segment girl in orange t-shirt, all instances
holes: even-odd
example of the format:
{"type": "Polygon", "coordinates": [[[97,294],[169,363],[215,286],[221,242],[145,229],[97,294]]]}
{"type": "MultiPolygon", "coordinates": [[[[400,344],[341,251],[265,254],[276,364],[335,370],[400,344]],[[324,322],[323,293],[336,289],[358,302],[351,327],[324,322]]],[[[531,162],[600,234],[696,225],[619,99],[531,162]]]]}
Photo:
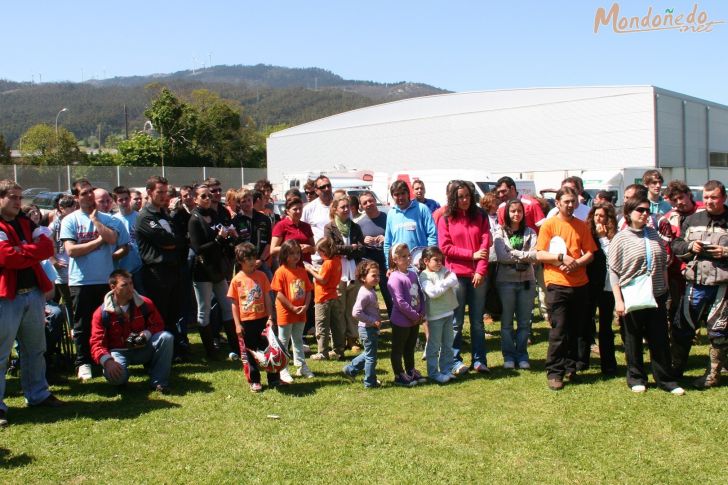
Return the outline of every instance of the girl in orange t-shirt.
{"type": "MultiPolygon", "coordinates": [[[[306,364],[303,346],[303,334],[307,309],[310,303],[312,286],[304,268],[300,265],[301,253],[301,248],[298,242],[294,240],[287,240],[280,247],[279,258],[282,264],[275,273],[271,285],[271,289],[277,292],[276,301],[277,318],[279,338],[282,344],[283,348],[287,348],[289,341],[292,340],[294,363],[298,369],[295,375],[310,378],[314,376],[306,364]]],[[[281,382],[290,383],[294,380],[286,368],[281,373],[281,382]]]]}

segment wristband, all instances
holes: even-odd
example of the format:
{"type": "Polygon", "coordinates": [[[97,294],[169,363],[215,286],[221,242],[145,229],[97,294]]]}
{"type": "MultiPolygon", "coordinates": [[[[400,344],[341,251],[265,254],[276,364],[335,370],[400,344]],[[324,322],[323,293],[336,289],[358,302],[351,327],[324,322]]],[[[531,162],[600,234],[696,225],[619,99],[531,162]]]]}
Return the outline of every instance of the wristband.
{"type": "Polygon", "coordinates": [[[560,253],[559,255],[558,253],[558,260],[559,262],[563,262],[564,256],[564,255],[560,253]]]}

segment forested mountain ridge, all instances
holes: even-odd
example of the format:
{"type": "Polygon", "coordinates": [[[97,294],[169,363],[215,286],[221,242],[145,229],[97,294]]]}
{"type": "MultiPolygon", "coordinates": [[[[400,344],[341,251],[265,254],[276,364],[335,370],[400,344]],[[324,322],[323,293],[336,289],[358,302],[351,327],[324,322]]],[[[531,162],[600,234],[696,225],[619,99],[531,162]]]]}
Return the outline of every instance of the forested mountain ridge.
{"type": "Polygon", "coordinates": [[[428,85],[404,82],[389,84],[344,79],[332,72],[317,68],[289,68],[267,65],[239,66],[216,66],[209,68],[143,76],[120,77],[102,80],[91,80],[81,83],[66,82],[34,84],[0,80],[0,132],[10,144],[17,146],[20,135],[31,126],[38,123],[54,124],[56,115],[61,108],[68,107],[68,112],[62,114],[58,122],[81,139],[98,134],[100,128],[102,140],[111,134],[123,134],[125,126],[123,106],[127,108],[130,132],[142,129],[145,119],[143,113],[158,90],[149,88],[164,84],[182,96],[198,89],[206,89],[218,93],[221,97],[239,102],[243,109],[243,114],[250,117],[259,128],[275,125],[293,125],[354,109],[394,100],[448,92],[428,85]]]}

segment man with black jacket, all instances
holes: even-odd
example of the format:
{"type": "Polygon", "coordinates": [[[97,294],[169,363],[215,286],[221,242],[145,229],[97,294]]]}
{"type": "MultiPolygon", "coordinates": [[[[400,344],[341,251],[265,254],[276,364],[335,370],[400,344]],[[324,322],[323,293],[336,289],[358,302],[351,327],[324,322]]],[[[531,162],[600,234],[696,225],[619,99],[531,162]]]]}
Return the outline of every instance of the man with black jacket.
{"type": "Polygon", "coordinates": [[[176,326],[179,314],[179,305],[175,299],[179,289],[180,246],[185,243],[172,230],[171,218],[167,211],[169,199],[167,178],[159,176],[152,176],[147,180],[146,187],[148,202],[142,209],[137,220],[136,233],[140,256],[144,264],[142,278],[147,295],[155,303],[165,323],[165,329],[175,337],[174,348],[175,358],[185,358],[188,352],[184,336],[178,330],[176,326]]]}
{"type": "Polygon", "coordinates": [[[710,180],[703,186],[703,199],[705,210],[696,212],[685,219],[680,230],[680,235],[672,241],[671,248],[674,255],[685,263],[684,275],[687,282],[687,287],[671,327],[671,349],[673,365],[677,377],[681,376],[685,368],[697,327],[705,321],[711,346],[709,351],[710,366],[706,374],[695,382],[696,387],[711,387],[719,383],[721,369],[727,365],[728,341],[728,299],[725,294],[728,289],[728,208],[726,204],[726,189],[720,181],[710,180]]]}

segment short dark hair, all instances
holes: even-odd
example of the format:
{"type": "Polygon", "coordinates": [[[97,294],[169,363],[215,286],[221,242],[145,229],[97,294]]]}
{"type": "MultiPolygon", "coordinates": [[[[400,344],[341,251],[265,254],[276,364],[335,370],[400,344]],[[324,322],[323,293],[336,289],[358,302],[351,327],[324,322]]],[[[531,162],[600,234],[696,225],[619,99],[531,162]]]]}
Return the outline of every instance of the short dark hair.
{"type": "Polygon", "coordinates": [[[110,273],[108,281],[109,286],[115,285],[120,277],[121,278],[132,280],[132,275],[127,270],[121,269],[116,269],[110,273]]]}
{"type": "Polygon", "coordinates": [[[560,201],[563,196],[566,195],[573,195],[574,197],[578,197],[578,195],[577,191],[572,188],[568,186],[562,186],[556,193],[555,200],[560,201]]]}
{"type": "Polygon", "coordinates": [[[648,193],[647,189],[644,185],[640,184],[631,184],[626,187],[625,187],[624,191],[625,193],[629,190],[634,190],[635,192],[633,196],[634,197],[638,196],[642,196],[647,197],[648,193]]]}
{"type": "Polygon", "coordinates": [[[118,197],[119,196],[125,194],[131,196],[130,190],[127,187],[123,186],[116,186],[112,191],[112,195],[115,202],[117,201],[118,197]]]}
{"type": "Polygon", "coordinates": [[[612,193],[608,191],[604,190],[598,191],[595,197],[596,198],[604,199],[606,201],[610,203],[612,203],[612,193]]]}
{"type": "Polygon", "coordinates": [[[54,206],[59,209],[75,207],[77,201],[70,195],[66,194],[62,194],[58,199],[54,206]]]}
{"type": "Polygon", "coordinates": [[[680,180],[672,180],[667,184],[665,194],[669,200],[679,195],[685,194],[689,194],[692,200],[692,193],[688,186],[684,182],[680,180]]]}
{"type": "Polygon", "coordinates": [[[179,191],[185,190],[189,192],[194,192],[194,188],[190,185],[183,185],[179,187],[179,191]]]}
{"type": "Polygon", "coordinates": [[[235,246],[235,257],[238,264],[242,264],[244,260],[249,259],[257,259],[257,251],[255,247],[252,243],[248,242],[244,242],[235,246]]]}
{"type": "Polygon", "coordinates": [[[72,195],[77,196],[81,195],[80,194],[80,187],[86,185],[93,187],[90,181],[86,178],[80,178],[75,180],[74,179],[71,190],[72,195]]]}
{"type": "Polygon", "coordinates": [[[280,248],[279,259],[281,264],[285,264],[289,256],[292,252],[297,251],[301,254],[301,248],[299,242],[294,239],[288,239],[282,243],[280,248]]]}
{"type": "Polygon", "coordinates": [[[414,185],[417,183],[422,185],[424,189],[425,188],[426,188],[425,184],[423,180],[419,178],[417,178],[412,182],[412,186],[414,189],[414,185]]]}
{"type": "Polygon", "coordinates": [[[267,191],[271,191],[272,193],[273,189],[272,184],[266,179],[259,179],[261,180],[256,181],[254,185],[254,189],[262,192],[267,191]]]}
{"type": "Polygon", "coordinates": [[[22,190],[22,187],[13,180],[9,179],[0,180],[0,199],[6,196],[8,191],[16,189],[18,190],[22,190]]]}
{"type": "Polygon", "coordinates": [[[292,197],[302,198],[302,194],[298,188],[292,188],[288,190],[287,190],[284,195],[284,200],[286,200],[292,197]]]}
{"type": "Polygon", "coordinates": [[[330,180],[328,176],[321,174],[323,175],[319,175],[314,181],[315,187],[317,187],[317,182],[321,180],[325,179],[330,182],[330,180]]]}
{"type": "Polygon", "coordinates": [[[580,193],[583,191],[583,182],[581,178],[576,176],[570,176],[562,180],[561,184],[562,186],[567,183],[571,184],[575,184],[574,185],[578,195],[580,193]]]}
{"type": "Polygon", "coordinates": [[[710,180],[702,187],[706,191],[711,191],[716,189],[720,189],[720,191],[721,195],[725,197],[726,195],[726,191],[725,187],[723,183],[717,180],[710,180]]]}
{"type": "Polygon", "coordinates": [[[166,178],[159,175],[153,175],[147,179],[146,184],[146,190],[149,192],[155,189],[157,184],[166,185],[170,184],[166,178]]]}
{"type": "Polygon", "coordinates": [[[501,186],[501,185],[505,183],[506,184],[508,188],[515,188],[516,186],[515,182],[511,177],[507,176],[501,176],[496,182],[495,188],[496,186],[496,188],[501,186]]]}
{"type": "Polygon", "coordinates": [[[253,190],[252,193],[252,199],[253,203],[257,202],[259,200],[264,198],[264,194],[261,191],[257,190],[253,190]]]}
{"type": "Polygon", "coordinates": [[[221,185],[221,184],[220,180],[214,177],[209,177],[202,183],[204,184],[208,186],[208,187],[221,185]]]}
{"type": "Polygon", "coordinates": [[[409,187],[405,181],[401,180],[396,180],[391,184],[390,189],[390,194],[393,195],[397,192],[402,191],[402,190],[406,191],[409,196],[410,192],[410,191],[409,187]]]}
{"type": "Polygon", "coordinates": [[[303,205],[303,202],[301,198],[297,197],[292,197],[285,200],[285,209],[287,210],[291,208],[292,206],[297,205],[303,205]]]}

